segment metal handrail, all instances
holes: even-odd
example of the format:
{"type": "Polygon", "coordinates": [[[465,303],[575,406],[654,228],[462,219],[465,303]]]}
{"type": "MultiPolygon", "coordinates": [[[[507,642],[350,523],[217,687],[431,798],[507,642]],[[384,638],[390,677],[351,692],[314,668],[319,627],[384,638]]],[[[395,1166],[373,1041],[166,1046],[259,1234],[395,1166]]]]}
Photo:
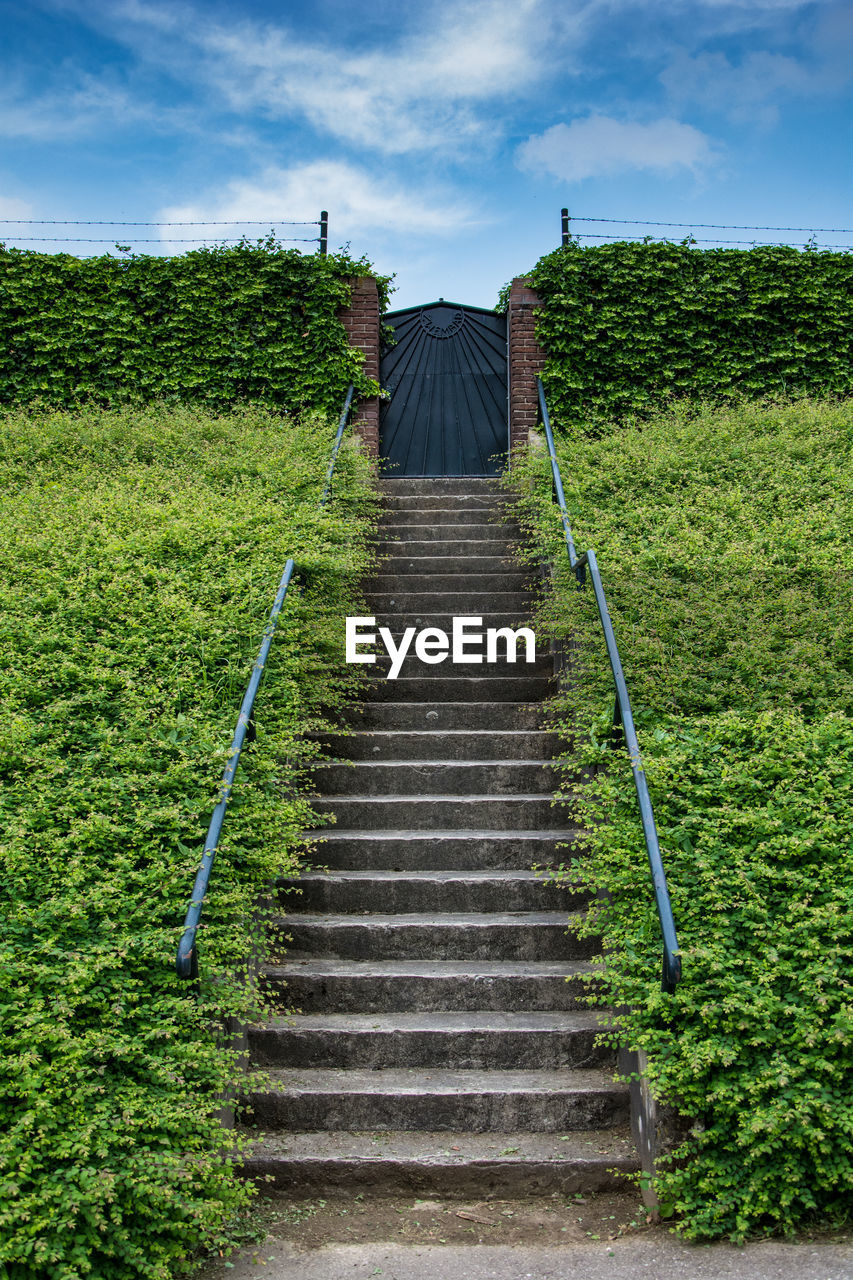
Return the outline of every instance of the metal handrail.
{"type": "MultiPolygon", "coordinates": [[[[219,798],[212,814],[200,866],[195,879],[190,904],[185,917],[184,930],[177,949],[176,968],[179,978],[192,979],[198,978],[198,958],[197,931],[224,820],[242,750],[251,727],[252,711],[268,657],[279,616],[296,569],[293,558],[287,559],[262,641],[242,702],[223,775],[219,798]]],[[[334,441],[323,493],[317,505],[324,508],[328,499],[339,448],[353,399],[354,387],[349,385],[334,441]]]]}
{"type": "Polygon", "coordinates": [[[575,573],[580,588],[584,586],[588,568],[592,584],[616,689],[616,698],[613,722],[614,728],[621,728],[631,764],[663,941],[662,976],[662,990],[673,993],[682,975],[681,956],[676,935],[674,919],[644,767],[636,733],[628,691],[594,550],[590,549],[578,556],[570,527],[563,488],[544,391],[541,379],[537,379],[540,412],[549,451],[555,495],[560,511],[571,569],[575,573]]]}

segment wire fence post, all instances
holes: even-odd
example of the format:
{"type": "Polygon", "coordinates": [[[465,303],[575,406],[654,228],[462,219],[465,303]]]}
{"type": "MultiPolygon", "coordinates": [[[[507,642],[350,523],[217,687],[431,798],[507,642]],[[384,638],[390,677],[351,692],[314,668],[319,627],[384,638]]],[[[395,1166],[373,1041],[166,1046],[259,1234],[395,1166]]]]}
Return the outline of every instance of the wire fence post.
{"type": "Polygon", "coordinates": [[[327,256],[328,242],[328,212],[324,210],[320,215],[320,222],[319,253],[323,256],[327,256]]]}
{"type": "Polygon", "coordinates": [[[569,225],[570,223],[569,212],[567,208],[561,209],[561,243],[562,247],[566,247],[570,242],[570,234],[569,225]]]}

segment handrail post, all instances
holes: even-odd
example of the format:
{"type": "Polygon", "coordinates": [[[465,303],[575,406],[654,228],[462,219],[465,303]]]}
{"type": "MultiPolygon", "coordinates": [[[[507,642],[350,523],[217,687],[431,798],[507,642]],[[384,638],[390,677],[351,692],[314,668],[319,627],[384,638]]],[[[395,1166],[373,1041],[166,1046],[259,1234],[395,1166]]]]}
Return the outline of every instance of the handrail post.
{"type": "Polygon", "coordinates": [[[328,211],[322,210],[320,216],[320,223],[319,252],[321,256],[326,256],[328,248],[328,211]]]}

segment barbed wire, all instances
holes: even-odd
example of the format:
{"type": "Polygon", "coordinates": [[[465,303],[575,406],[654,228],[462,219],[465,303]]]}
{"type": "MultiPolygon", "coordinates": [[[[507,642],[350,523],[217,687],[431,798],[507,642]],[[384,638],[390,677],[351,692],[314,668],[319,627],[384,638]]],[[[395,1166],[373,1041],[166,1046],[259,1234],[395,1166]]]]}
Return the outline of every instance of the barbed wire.
{"type": "Polygon", "coordinates": [[[57,226],[102,226],[153,227],[196,226],[202,227],[213,226],[297,226],[322,225],[318,219],[296,221],[275,219],[255,220],[236,219],[212,221],[183,221],[175,222],[131,221],[29,219],[0,219],[0,225],[57,226]]]}
{"type": "MultiPolygon", "coordinates": [[[[714,224],[671,222],[613,218],[601,218],[570,215],[570,221],[574,222],[578,221],[643,226],[659,226],[683,228],[734,230],[751,230],[801,232],[812,234],[853,234],[853,228],[802,227],[796,226],[763,226],[744,224],[714,224]]],[[[730,243],[739,243],[732,240],[730,243]]]]}
{"type": "MultiPolygon", "coordinates": [[[[86,244],[115,244],[115,238],[42,237],[32,237],[20,236],[15,239],[28,243],[63,243],[86,244]]],[[[165,247],[171,244],[201,244],[206,243],[204,237],[184,238],[134,238],[130,240],[130,244],[158,244],[165,247]]],[[[320,237],[283,237],[281,243],[317,243],[320,237]]],[[[229,242],[239,242],[240,237],[223,237],[219,243],[229,242]]]]}
{"type": "MultiPolygon", "coordinates": [[[[698,238],[690,236],[690,242],[700,244],[750,245],[754,247],[784,247],[799,248],[789,242],[758,242],[754,240],[698,238]]],[[[623,240],[627,238],[623,235],[602,233],[580,233],[570,232],[572,239],[598,239],[623,240]]],[[[841,251],[853,250],[853,245],[831,245],[814,243],[813,248],[841,251]]],[[[681,224],[655,224],[660,225],[677,226],[681,224]]],[[[664,242],[658,239],[657,243],[664,242]]]]}

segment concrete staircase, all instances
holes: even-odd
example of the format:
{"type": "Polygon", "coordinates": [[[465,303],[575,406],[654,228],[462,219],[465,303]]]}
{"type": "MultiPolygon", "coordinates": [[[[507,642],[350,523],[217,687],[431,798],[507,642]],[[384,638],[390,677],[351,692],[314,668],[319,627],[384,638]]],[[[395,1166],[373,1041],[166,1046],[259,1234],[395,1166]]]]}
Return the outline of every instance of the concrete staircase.
{"type": "MultiPolygon", "coordinates": [[[[354,733],[329,738],[338,761],[317,768],[318,810],[338,819],[317,845],[320,867],[299,879],[300,896],[283,890],[277,929],[288,942],[280,962],[267,964],[263,978],[283,1006],[302,1010],[250,1030],[252,1060],[269,1071],[270,1086],[251,1098],[255,1122],[265,1134],[248,1166],[291,1194],[350,1189],[486,1197],[611,1188],[615,1171],[637,1167],[628,1132],[628,1092],[612,1080],[614,1057],[594,1045],[600,1017],[580,1002],[590,949],[567,932],[567,912],[583,911],[584,900],[548,885],[529,868],[567,859],[555,846],[576,835],[564,810],[553,808],[555,735],[541,727],[541,703],[553,689],[552,659],[545,654],[529,665],[519,662],[477,666],[428,665],[409,655],[397,680],[386,680],[377,661],[368,699],[353,718],[354,733]]],[[[530,607],[529,575],[510,562],[517,530],[503,521],[501,499],[495,482],[479,479],[389,480],[381,549],[387,557],[368,597],[378,622],[399,638],[405,626],[451,628],[454,614],[482,616],[484,627],[525,623],[530,607]]]]}

